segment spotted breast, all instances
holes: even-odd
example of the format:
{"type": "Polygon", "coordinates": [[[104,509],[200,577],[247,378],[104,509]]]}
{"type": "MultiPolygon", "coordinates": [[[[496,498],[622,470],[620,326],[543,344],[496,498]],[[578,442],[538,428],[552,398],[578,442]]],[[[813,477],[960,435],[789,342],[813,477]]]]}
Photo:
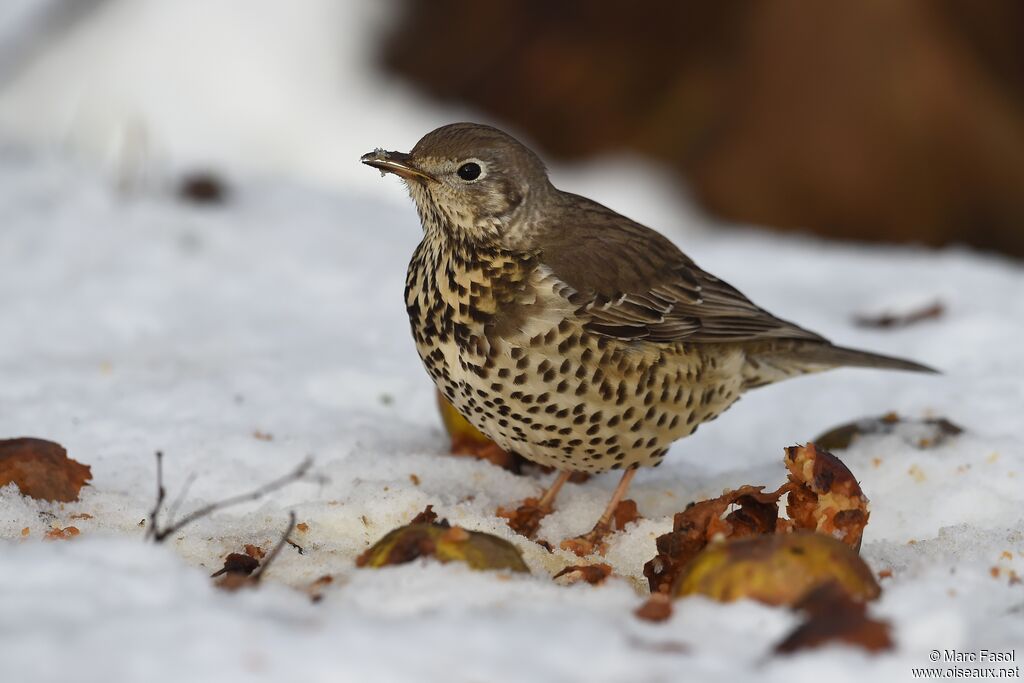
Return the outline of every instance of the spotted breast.
{"type": "Polygon", "coordinates": [[[465,248],[438,231],[428,231],[413,257],[408,270],[405,299],[416,347],[426,368],[441,392],[474,426],[504,448],[541,464],[578,471],[597,472],[634,465],[651,466],[659,464],[670,444],[718,415],[737,399],[743,387],[741,368],[745,360],[741,349],[717,347],[712,355],[697,345],[678,343],[620,342],[589,332],[578,324],[570,289],[530,254],[498,249],[465,248]]]}

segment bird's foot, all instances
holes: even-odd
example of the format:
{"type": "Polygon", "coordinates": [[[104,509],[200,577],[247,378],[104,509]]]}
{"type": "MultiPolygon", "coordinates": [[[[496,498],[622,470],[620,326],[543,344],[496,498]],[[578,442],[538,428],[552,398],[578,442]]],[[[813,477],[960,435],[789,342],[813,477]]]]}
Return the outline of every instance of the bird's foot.
{"type": "Polygon", "coordinates": [[[607,549],[606,538],[612,531],[611,524],[599,522],[590,532],[576,537],[564,540],[560,543],[560,548],[572,552],[578,556],[583,557],[596,553],[603,556],[607,549]]]}
{"type": "Polygon", "coordinates": [[[603,556],[607,549],[606,538],[614,532],[622,530],[626,525],[639,519],[636,503],[632,500],[627,499],[618,501],[607,519],[603,517],[590,532],[573,538],[564,540],[560,545],[561,549],[570,551],[581,557],[595,553],[603,556]]]}
{"type": "Polygon", "coordinates": [[[500,506],[496,512],[497,516],[507,519],[509,527],[518,533],[533,540],[543,518],[552,512],[555,499],[562,487],[572,476],[571,471],[561,471],[540,498],[528,498],[514,511],[500,506]]]}
{"type": "Polygon", "coordinates": [[[531,497],[526,499],[515,509],[499,507],[496,512],[497,516],[506,519],[509,527],[517,533],[531,539],[535,537],[543,518],[553,511],[553,506],[549,504],[542,504],[541,499],[531,497]]]}

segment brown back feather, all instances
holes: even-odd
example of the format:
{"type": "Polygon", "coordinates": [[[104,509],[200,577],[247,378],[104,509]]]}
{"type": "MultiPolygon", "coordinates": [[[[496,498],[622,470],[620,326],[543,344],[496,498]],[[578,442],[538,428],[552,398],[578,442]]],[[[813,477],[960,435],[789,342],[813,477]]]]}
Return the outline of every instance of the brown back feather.
{"type": "Polygon", "coordinates": [[[578,195],[557,192],[538,230],[539,260],[575,291],[569,297],[591,333],[622,339],[644,339],[656,342],[734,342],[787,339],[827,342],[823,337],[779,318],[758,307],[732,286],[701,269],[664,236],[599,204],[578,195]]]}

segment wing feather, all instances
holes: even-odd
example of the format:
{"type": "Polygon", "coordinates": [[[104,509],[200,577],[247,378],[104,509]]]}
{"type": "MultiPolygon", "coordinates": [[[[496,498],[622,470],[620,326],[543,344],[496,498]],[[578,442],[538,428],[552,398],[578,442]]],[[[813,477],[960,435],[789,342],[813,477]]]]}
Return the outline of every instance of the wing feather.
{"type": "Polygon", "coordinates": [[[779,339],[826,341],[823,337],[772,315],[749,300],[737,289],[700,268],[665,237],[594,202],[575,195],[562,194],[566,202],[555,218],[542,226],[540,260],[565,286],[563,290],[589,332],[618,339],[660,342],[740,342],[779,339]]]}

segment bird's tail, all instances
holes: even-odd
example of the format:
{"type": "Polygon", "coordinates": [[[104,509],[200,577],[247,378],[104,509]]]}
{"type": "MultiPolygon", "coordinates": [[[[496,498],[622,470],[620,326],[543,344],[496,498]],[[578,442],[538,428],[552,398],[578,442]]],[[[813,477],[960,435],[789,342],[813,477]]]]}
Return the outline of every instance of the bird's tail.
{"type": "Polygon", "coordinates": [[[826,344],[806,345],[799,349],[798,357],[801,361],[816,365],[822,365],[832,367],[860,367],[919,372],[937,374],[938,370],[914,361],[875,353],[826,344]]]}
{"type": "Polygon", "coordinates": [[[870,352],[836,346],[827,343],[799,342],[795,344],[775,345],[765,348],[747,350],[747,361],[743,371],[748,389],[806,374],[814,373],[840,367],[857,367],[929,373],[939,373],[934,368],[912,361],[870,352]]]}

